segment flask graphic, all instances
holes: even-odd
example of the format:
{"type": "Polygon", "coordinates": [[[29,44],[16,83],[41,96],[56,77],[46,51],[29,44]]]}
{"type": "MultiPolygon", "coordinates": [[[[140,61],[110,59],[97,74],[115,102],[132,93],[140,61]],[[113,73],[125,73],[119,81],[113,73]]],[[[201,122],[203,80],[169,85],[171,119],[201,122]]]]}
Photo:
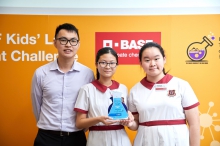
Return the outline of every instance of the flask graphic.
{"type": "Polygon", "coordinates": [[[128,117],[127,109],[126,105],[122,102],[121,93],[119,92],[115,92],[114,90],[113,95],[113,97],[109,98],[112,100],[112,104],[110,105],[108,110],[109,112],[108,116],[112,118],[113,119],[127,119],[128,117]]]}
{"type": "Polygon", "coordinates": [[[205,36],[204,35],[203,40],[202,42],[194,42],[189,45],[187,49],[187,54],[189,58],[193,61],[200,61],[204,59],[207,53],[207,48],[208,46],[212,46],[214,44],[205,36]]]}

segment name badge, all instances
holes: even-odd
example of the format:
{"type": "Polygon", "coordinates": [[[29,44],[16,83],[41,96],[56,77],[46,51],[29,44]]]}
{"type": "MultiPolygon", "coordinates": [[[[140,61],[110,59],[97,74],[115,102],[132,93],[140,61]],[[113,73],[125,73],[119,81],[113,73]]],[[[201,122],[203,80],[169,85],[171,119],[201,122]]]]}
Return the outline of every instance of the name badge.
{"type": "Polygon", "coordinates": [[[163,91],[167,90],[167,84],[155,84],[154,87],[155,85],[155,90],[161,91],[159,90],[163,91]]]}

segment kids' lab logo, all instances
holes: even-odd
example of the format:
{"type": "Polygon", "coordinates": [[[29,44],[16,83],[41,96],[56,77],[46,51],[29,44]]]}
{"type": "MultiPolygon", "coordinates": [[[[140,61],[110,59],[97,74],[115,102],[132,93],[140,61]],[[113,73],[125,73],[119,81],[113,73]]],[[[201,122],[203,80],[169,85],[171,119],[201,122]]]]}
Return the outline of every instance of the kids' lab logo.
{"type": "Polygon", "coordinates": [[[187,49],[187,55],[190,60],[188,60],[187,59],[186,64],[208,64],[208,61],[206,60],[204,60],[207,54],[207,49],[212,46],[213,46],[213,45],[212,41],[216,39],[215,38],[212,32],[211,34],[213,35],[209,35],[208,37],[205,36],[203,37],[201,42],[194,42],[189,45],[187,49]]]}
{"type": "Polygon", "coordinates": [[[119,61],[119,64],[139,64],[139,58],[138,60],[139,55],[139,51],[140,49],[145,43],[150,42],[157,42],[159,45],[161,42],[161,32],[96,32],[95,35],[95,41],[96,45],[95,49],[96,53],[95,51],[96,54],[98,50],[104,47],[111,47],[117,52],[119,61]]]}

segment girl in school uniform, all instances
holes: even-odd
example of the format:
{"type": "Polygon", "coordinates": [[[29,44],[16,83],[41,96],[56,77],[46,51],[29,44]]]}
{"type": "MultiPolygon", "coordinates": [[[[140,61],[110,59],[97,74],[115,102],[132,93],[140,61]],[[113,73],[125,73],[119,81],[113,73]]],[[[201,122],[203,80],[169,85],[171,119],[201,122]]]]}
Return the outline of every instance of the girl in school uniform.
{"type": "Polygon", "coordinates": [[[112,93],[115,91],[120,92],[125,105],[127,105],[127,93],[128,91],[125,85],[121,84],[114,80],[112,80],[112,76],[113,76],[116,70],[118,63],[118,57],[116,52],[112,48],[108,47],[104,47],[98,51],[96,57],[97,79],[81,88],[74,109],[77,113],[76,123],[76,127],[80,129],[89,129],[89,132],[87,142],[87,146],[131,146],[129,138],[125,130],[123,125],[129,126],[128,125],[133,122],[133,115],[128,111],[129,118],[124,120],[112,120],[108,115],[109,109],[112,105],[112,93]]]}
{"type": "Polygon", "coordinates": [[[149,42],[142,46],[139,53],[139,59],[141,67],[143,68],[147,75],[139,82],[131,88],[128,101],[129,109],[134,116],[134,122],[128,128],[132,130],[138,130],[134,141],[134,146],[200,146],[200,128],[198,107],[199,103],[197,98],[194,92],[188,82],[181,79],[165,73],[164,69],[164,65],[166,61],[163,48],[158,44],[153,42],[149,42]]]}

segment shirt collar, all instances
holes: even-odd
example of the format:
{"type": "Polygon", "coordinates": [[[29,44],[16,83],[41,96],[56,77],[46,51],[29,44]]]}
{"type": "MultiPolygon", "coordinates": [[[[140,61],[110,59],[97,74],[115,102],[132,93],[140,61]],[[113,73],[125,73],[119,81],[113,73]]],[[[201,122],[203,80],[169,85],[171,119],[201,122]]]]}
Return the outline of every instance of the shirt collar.
{"type": "Polygon", "coordinates": [[[112,81],[112,85],[108,87],[107,86],[106,86],[102,84],[97,80],[93,80],[95,81],[91,82],[99,91],[105,93],[107,89],[108,88],[111,90],[116,89],[120,88],[119,87],[119,83],[113,80],[112,81]]]}
{"type": "Polygon", "coordinates": [[[153,88],[154,84],[165,84],[169,82],[169,81],[174,77],[168,74],[166,74],[163,78],[156,83],[151,83],[153,82],[148,81],[146,77],[143,78],[140,82],[142,85],[151,90],[153,88]]]}
{"type": "Polygon", "coordinates": [[[73,65],[71,69],[69,70],[72,71],[80,71],[81,68],[80,67],[79,63],[75,60],[73,65]]]}
{"type": "MultiPolygon", "coordinates": [[[[71,71],[80,71],[80,66],[78,62],[76,61],[74,61],[73,65],[70,70],[71,71]]],[[[59,70],[59,67],[57,62],[58,60],[57,59],[53,62],[52,63],[50,70],[59,70]]]]}
{"type": "Polygon", "coordinates": [[[59,69],[57,61],[57,59],[53,61],[51,66],[50,69],[51,70],[58,70],[59,69]]]}

